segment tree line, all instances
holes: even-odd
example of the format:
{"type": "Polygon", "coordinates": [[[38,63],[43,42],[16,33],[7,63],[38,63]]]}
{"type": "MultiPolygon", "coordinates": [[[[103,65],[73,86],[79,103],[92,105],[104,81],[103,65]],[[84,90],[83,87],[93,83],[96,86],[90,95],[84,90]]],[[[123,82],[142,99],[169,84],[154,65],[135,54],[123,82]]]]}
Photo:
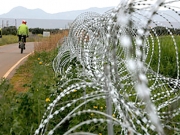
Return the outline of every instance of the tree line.
{"type": "MultiPolygon", "coordinates": [[[[53,34],[57,33],[61,30],[59,29],[52,29],[36,28],[29,28],[29,32],[31,32],[33,34],[43,34],[43,31],[47,31],[53,34]]],[[[8,26],[10,27],[5,27],[1,29],[1,34],[4,35],[16,35],[17,33],[17,28],[14,26],[8,26]]],[[[161,36],[164,35],[169,35],[169,30],[168,32],[167,28],[158,26],[153,28],[157,35],[161,36]]],[[[169,29],[173,34],[177,34],[180,35],[180,29],[176,29],[170,28],[169,29]]],[[[149,31],[152,32],[153,35],[152,29],[149,31]]]]}
{"type": "MultiPolygon", "coordinates": [[[[51,29],[37,28],[29,28],[29,32],[31,32],[33,34],[43,34],[43,31],[47,31],[53,34],[55,34],[59,32],[61,30],[59,29],[51,29]]],[[[17,28],[14,26],[11,26],[7,27],[3,27],[1,30],[1,34],[4,35],[17,35],[17,28]]]]}
{"type": "Polygon", "coordinates": [[[170,35],[170,31],[174,36],[174,34],[179,35],[180,35],[180,29],[170,28],[167,29],[166,27],[156,26],[158,27],[155,27],[149,31],[153,34],[154,34],[153,29],[158,36],[170,35]]]}

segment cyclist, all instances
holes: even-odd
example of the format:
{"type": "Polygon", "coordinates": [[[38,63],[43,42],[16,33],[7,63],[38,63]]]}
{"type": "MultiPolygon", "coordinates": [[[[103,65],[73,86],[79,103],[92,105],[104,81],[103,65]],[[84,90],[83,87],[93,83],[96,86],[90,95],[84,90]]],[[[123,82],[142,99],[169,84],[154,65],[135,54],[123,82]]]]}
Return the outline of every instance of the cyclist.
{"type": "MultiPolygon", "coordinates": [[[[18,27],[17,32],[17,34],[19,38],[19,49],[20,47],[21,38],[23,35],[24,41],[25,44],[26,42],[26,38],[27,38],[29,33],[29,29],[27,25],[26,26],[27,22],[24,20],[22,20],[22,24],[18,27]]],[[[24,48],[25,50],[25,46],[24,44],[24,48]]]]}

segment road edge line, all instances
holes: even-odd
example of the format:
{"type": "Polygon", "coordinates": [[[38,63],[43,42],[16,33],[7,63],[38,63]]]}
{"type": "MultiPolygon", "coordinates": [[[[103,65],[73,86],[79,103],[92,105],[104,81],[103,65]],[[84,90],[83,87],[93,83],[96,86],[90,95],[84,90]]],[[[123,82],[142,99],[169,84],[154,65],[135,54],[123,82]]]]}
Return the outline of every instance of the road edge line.
{"type": "Polygon", "coordinates": [[[34,53],[34,51],[30,53],[29,54],[22,58],[14,65],[7,71],[3,77],[3,78],[7,78],[8,76],[17,65],[21,63],[20,62],[24,60],[26,58],[33,53],[34,53]]]}

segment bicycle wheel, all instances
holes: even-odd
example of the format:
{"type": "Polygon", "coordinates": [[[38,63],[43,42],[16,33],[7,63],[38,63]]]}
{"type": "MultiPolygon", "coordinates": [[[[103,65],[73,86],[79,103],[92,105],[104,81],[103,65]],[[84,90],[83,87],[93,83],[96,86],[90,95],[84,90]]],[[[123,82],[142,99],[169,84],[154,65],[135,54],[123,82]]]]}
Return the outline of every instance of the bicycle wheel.
{"type": "Polygon", "coordinates": [[[21,53],[22,55],[24,48],[24,39],[22,35],[21,39],[21,43],[20,47],[21,53]]]}
{"type": "Polygon", "coordinates": [[[21,46],[21,55],[23,52],[24,48],[21,46]]]}

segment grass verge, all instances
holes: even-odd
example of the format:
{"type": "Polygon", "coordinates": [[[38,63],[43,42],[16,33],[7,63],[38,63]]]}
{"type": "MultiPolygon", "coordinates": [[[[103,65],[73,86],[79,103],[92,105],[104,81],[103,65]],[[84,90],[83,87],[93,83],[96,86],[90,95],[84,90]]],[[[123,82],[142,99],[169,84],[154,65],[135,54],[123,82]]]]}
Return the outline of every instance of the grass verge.
{"type": "Polygon", "coordinates": [[[2,79],[0,81],[0,122],[1,120],[0,127],[0,134],[13,135],[26,135],[34,134],[35,129],[37,128],[48,103],[52,100],[50,96],[56,88],[56,80],[52,66],[53,60],[57,54],[58,50],[57,46],[57,42],[68,34],[66,30],[64,32],[54,35],[48,38],[43,38],[35,43],[35,50],[34,54],[30,55],[25,63],[19,67],[14,75],[10,80],[2,79]]]}

